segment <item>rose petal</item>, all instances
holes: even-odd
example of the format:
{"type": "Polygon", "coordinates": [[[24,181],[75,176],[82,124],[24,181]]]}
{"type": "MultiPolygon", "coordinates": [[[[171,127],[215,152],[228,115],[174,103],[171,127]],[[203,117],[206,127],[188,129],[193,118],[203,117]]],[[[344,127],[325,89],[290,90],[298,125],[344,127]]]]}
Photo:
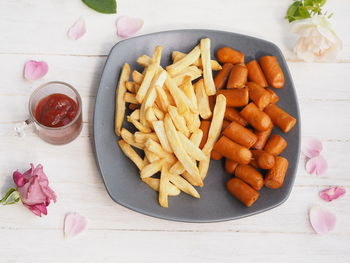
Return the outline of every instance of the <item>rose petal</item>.
{"type": "Polygon", "coordinates": [[[86,223],[86,218],[77,213],[69,213],[65,216],[64,225],[64,230],[65,238],[71,238],[76,236],[85,230],[87,222],[86,223]]]}
{"type": "Polygon", "coordinates": [[[27,183],[26,177],[25,179],[23,175],[24,174],[19,173],[21,172],[15,171],[13,174],[13,180],[17,187],[21,187],[26,183],[27,183]]]}
{"type": "Polygon", "coordinates": [[[116,23],[117,31],[117,35],[121,37],[129,37],[136,33],[143,25],[143,23],[144,23],[142,19],[134,18],[126,16],[122,16],[118,18],[116,23]]]}
{"type": "Polygon", "coordinates": [[[309,158],[315,157],[319,156],[319,155],[323,148],[322,143],[321,141],[315,138],[310,137],[306,137],[303,141],[303,145],[302,150],[303,154],[309,158]]]}
{"type": "Polygon", "coordinates": [[[330,202],[337,199],[342,196],[345,195],[346,191],[344,188],[340,187],[332,187],[325,189],[321,191],[320,192],[319,194],[322,199],[328,202],[330,202]]]}
{"type": "Polygon", "coordinates": [[[38,61],[30,60],[25,64],[24,71],[24,75],[25,79],[30,80],[37,80],[41,78],[48,73],[48,65],[46,62],[42,61],[38,61]]]}
{"type": "Polygon", "coordinates": [[[325,173],[326,172],[328,168],[328,164],[324,157],[320,155],[321,156],[314,157],[310,159],[306,162],[306,167],[305,165],[306,170],[309,174],[313,174],[316,173],[317,175],[321,175],[325,173]]]}
{"type": "Polygon", "coordinates": [[[85,22],[83,18],[81,18],[78,20],[73,24],[68,31],[68,37],[73,40],[76,40],[80,38],[86,33],[86,29],[85,22]]]}
{"type": "Polygon", "coordinates": [[[309,219],[312,226],[315,232],[319,234],[324,234],[334,229],[336,221],[336,217],[330,212],[326,210],[319,207],[312,207],[310,210],[309,215],[309,219]]]}
{"type": "Polygon", "coordinates": [[[34,214],[41,217],[41,214],[47,215],[47,209],[45,205],[45,204],[28,205],[24,204],[27,208],[31,210],[34,214]]]}

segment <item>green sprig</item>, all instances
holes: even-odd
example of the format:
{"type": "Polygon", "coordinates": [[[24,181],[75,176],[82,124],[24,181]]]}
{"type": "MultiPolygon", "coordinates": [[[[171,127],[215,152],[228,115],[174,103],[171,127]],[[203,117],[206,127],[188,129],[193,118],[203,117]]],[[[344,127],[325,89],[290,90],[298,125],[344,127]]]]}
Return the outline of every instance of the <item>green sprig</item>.
{"type": "MultiPolygon", "coordinates": [[[[300,20],[309,18],[315,15],[322,15],[322,11],[322,7],[324,6],[327,1],[328,0],[295,0],[293,4],[291,4],[287,11],[287,14],[285,18],[290,22],[297,20],[300,20]]],[[[332,18],[333,13],[331,13],[328,17],[328,18],[332,18]]],[[[326,11],[323,15],[324,15],[328,16],[326,11]]]]}

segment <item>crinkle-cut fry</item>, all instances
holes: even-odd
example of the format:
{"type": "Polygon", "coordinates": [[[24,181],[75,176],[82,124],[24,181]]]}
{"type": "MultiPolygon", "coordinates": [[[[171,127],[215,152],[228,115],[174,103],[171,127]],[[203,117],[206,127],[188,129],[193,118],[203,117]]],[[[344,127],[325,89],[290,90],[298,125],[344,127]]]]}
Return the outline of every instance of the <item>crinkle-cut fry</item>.
{"type": "Polygon", "coordinates": [[[121,132],[120,136],[121,134],[122,139],[128,143],[129,144],[139,149],[143,149],[144,148],[143,144],[142,144],[135,142],[134,136],[131,132],[124,128],[122,128],[121,132]]]}
{"type": "Polygon", "coordinates": [[[185,121],[184,117],[179,114],[177,108],[173,106],[169,106],[168,108],[168,112],[177,130],[181,132],[187,137],[190,135],[190,132],[186,125],[186,121],[185,121]]]}
{"type": "Polygon", "coordinates": [[[196,130],[200,127],[200,123],[199,114],[197,113],[187,112],[183,114],[184,119],[185,117],[186,124],[190,132],[194,132],[196,130]]]}
{"type": "Polygon", "coordinates": [[[159,109],[157,105],[153,105],[153,109],[154,113],[158,120],[163,120],[164,118],[164,113],[159,109]]]}
{"type": "Polygon", "coordinates": [[[136,61],[138,64],[144,67],[145,67],[149,66],[152,62],[152,58],[147,55],[143,55],[139,57],[138,57],[136,61]]]}
{"type": "Polygon", "coordinates": [[[132,93],[128,92],[126,92],[124,96],[124,101],[127,103],[138,104],[138,101],[136,99],[136,95],[132,93]]]}
{"type": "Polygon", "coordinates": [[[170,153],[164,150],[161,145],[150,138],[146,140],[145,147],[145,148],[158,156],[163,159],[168,163],[172,163],[176,162],[176,159],[173,154],[170,153]]]}
{"type": "Polygon", "coordinates": [[[137,120],[141,119],[140,118],[140,111],[141,110],[137,109],[133,111],[129,116],[134,119],[137,120]]]}
{"type": "Polygon", "coordinates": [[[184,78],[187,76],[191,77],[191,81],[192,81],[202,76],[202,70],[195,66],[191,66],[187,68],[186,69],[175,76],[174,75],[173,79],[177,86],[181,85],[184,81],[184,78]]]}
{"type": "Polygon", "coordinates": [[[199,81],[194,84],[195,91],[197,99],[198,105],[198,110],[200,115],[203,119],[207,119],[211,117],[212,115],[212,111],[211,113],[210,107],[208,95],[207,95],[205,90],[204,83],[203,79],[200,79],[199,81]]]}
{"type": "Polygon", "coordinates": [[[116,111],[115,116],[115,132],[117,136],[120,136],[121,129],[125,114],[125,109],[126,109],[125,105],[124,96],[126,92],[126,89],[125,82],[129,80],[130,74],[130,68],[129,64],[125,63],[122,69],[119,80],[118,85],[116,89],[115,108],[116,111]]]}
{"type": "Polygon", "coordinates": [[[162,88],[158,86],[156,89],[158,97],[157,98],[159,99],[159,103],[158,105],[163,112],[167,112],[167,109],[170,104],[168,97],[168,96],[165,91],[164,88],[162,88]]]}
{"type": "Polygon", "coordinates": [[[216,90],[213,78],[211,65],[210,54],[210,39],[208,38],[204,38],[206,39],[201,39],[200,43],[201,57],[203,68],[203,72],[204,84],[207,96],[215,95],[216,94],[216,90]]]}
{"type": "Polygon", "coordinates": [[[192,175],[194,176],[198,176],[199,175],[199,171],[197,167],[195,162],[192,160],[183,147],[179,138],[175,127],[169,115],[170,114],[167,114],[164,119],[164,124],[167,137],[171,147],[174,153],[177,158],[182,164],[187,171],[192,175]]]}
{"type": "Polygon", "coordinates": [[[159,198],[158,198],[160,206],[164,207],[168,207],[168,195],[167,186],[169,182],[169,178],[168,165],[163,165],[162,169],[161,170],[160,180],[159,189],[159,198]]]}
{"type": "Polygon", "coordinates": [[[180,87],[184,92],[186,96],[190,99],[192,103],[197,109],[198,111],[198,105],[196,95],[192,84],[191,77],[189,76],[185,76],[183,83],[180,87]]]}
{"type": "Polygon", "coordinates": [[[140,85],[142,82],[144,78],[144,75],[136,70],[133,70],[132,73],[132,78],[134,82],[140,85]]]}
{"type": "Polygon", "coordinates": [[[152,130],[146,126],[144,125],[140,122],[134,119],[133,119],[129,116],[127,116],[127,121],[131,123],[140,131],[144,133],[150,133],[152,130]]]}
{"type": "Polygon", "coordinates": [[[151,161],[151,163],[156,161],[161,159],[160,158],[160,157],[152,152],[146,149],[144,149],[145,156],[146,156],[149,161],[150,163],[151,161]]]}
{"type": "Polygon", "coordinates": [[[134,94],[135,92],[136,94],[136,83],[131,81],[126,81],[125,83],[126,89],[130,92],[134,94]]]}
{"type": "Polygon", "coordinates": [[[196,190],[190,183],[180,176],[179,175],[171,174],[170,175],[170,182],[172,183],[178,188],[182,191],[196,198],[200,198],[200,196],[198,192],[196,190]]]}
{"type": "Polygon", "coordinates": [[[204,153],[199,149],[199,147],[192,143],[183,133],[179,132],[178,131],[178,135],[182,144],[182,145],[189,156],[195,160],[204,160],[206,157],[204,153]]]}
{"type": "MultiPolygon", "coordinates": [[[[173,63],[174,63],[183,58],[187,54],[177,51],[173,51],[172,53],[172,57],[173,63]]],[[[217,71],[222,69],[222,66],[215,60],[211,60],[211,66],[213,71],[217,71]]],[[[192,65],[199,67],[202,67],[202,62],[200,58],[196,60],[192,65]]]]}
{"type": "Polygon", "coordinates": [[[144,162],[143,160],[129,144],[122,139],[118,141],[118,143],[121,149],[124,153],[138,168],[140,171],[144,166],[144,162]]]}
{"type": "Polygon", "coordinates": [[[164,150],[170,153],[174,153],[173,152],[169,143],[165,132],[164,123],[163,121],[154,121],[152,124],[155,132],[160,143],[164,150]]]}
{"type": "Polygon", "coordinates": [[[162,47],[160,46],[156,46],[152,59],[152,64],[147,67],[146,70],[145,75],[140,87],[137,92],[136,97],[136,98],[141,104],[143,102],[145,95],[146,97],[147,92],[150,87],[152,80],[157,72],[160,65],[160,60],[162,51],[162,47]]]}
{"type": "Polygon", "coordinates": [[[147,178],[152,176],[161,170],[161,169],[163,165],[164,161],[165,160],[162,159],[152,162],[144,167],[141,171],[140,174],[141,178],[147,178]]]}
{"type": "Polygon", "coordinates": [[[166,69],[169,73],[172,77],[173,76],[179,73],[192,64],[199,58],[201,51],[199,47],[200,46],[197,46],[189,52],[185,57],[173,64],[166,67],[166,69]]]}
{"type": "Polygon", "coordinates": [[[158,142],[159,142],[159,140],[157,134],[153,132],[151,133],[145,133],[139,132],[135,132],[134,135],[134,139],[136,143],[144,144],[147,140],[149,138],[150,138],[155,141],[158,142]]]}
{"type": "Polygon", "coordinates": [[[200,176],[203,182],[206,177],[209,167],[210,161],[210,155],[207,155],[205,160],[199,161],[199,170],[200,176]]]}
{"type": "MultiPolygon", "coordinates": [[[[149,178],[144,178],[141,180],[153,189],[153,190],[158,191],[159,191],[159,189],[160,179],[156,178],[148,177],[149,178]]],[[[167,187],[168,195],[171,196],[176,196],[180,194],[181,192],[177,187],[172,184],[173,183],[168,182],[167,187]]]]}

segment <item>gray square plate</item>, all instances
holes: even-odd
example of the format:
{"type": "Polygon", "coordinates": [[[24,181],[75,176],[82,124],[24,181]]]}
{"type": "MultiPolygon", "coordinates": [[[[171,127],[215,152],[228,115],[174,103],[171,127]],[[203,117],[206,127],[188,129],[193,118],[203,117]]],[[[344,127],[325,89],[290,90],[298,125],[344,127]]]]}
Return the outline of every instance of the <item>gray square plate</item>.
{"type": "MultiPolygon", "coordinates": [[[[240,218],[259,213],[275,207],[286,201],[291,191],[296,174],[300,144],[300,120],[297,99],[291,76],[284,58],[279,48],[272,43],[248,36],[227,32],[208,30],[175,30],[144,35],[118,42],[111,50],[103,72],[96,100],[94,116],[94,139],[97,162],[108,193],[114,201],[137,212],[156,217],[171,220],[189,222],[216,222],[240,218]],[[123,63],[128,62],[132,69],[143,70],[135,61],[139,56],[145,54],[151,55],[155,46],[161,44],[164,48],[161,64],[164,66],[169,64],[171,60],[171,52],[176,50],[188,53],[197,44],[200,39],[207,37],[211,38],[212,58],[217,49],[223,46],[229,46],[242,52],[246,55],[246,62],[264,55],[273,55],[277,57],[285,75],[286,83],[284,88],[275,90],[280,98],[278,104],[298,120],[297,124],[288,134],[284,134],[276,127],[273,132],[281,135],[288,141],[289,145],[282,155],[289,160],[289,167],[283,188],[271,190],[264,187],[260,192],[260,198],[252,207],[247,208],[226,191],[225,183],[233,176],[224,171],[223,161],[211,161],[210,168],[203,188],[197,188],[202,198],[196,199],[183,193],[178,196],[169,198],[169,209],[160,207],[157,200],[158,194],[142,182],[139,177],[139,173],[135,165],[122,153],[117,144],[118,139],[114,132],[115,96],[117,82],[123,63]]],[[[124,127],[133,130],[130,124],[125,122],[124,127]]]]}

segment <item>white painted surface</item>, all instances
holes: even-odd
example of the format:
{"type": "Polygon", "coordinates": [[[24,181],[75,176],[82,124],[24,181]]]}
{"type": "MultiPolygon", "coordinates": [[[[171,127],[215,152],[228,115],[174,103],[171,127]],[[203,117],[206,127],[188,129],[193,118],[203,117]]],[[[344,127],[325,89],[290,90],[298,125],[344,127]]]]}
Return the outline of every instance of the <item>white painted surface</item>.
{"type": "Polygon", "coordinates": [[[117,15],[102,15],[90,10],[78,0],[20,0],[0,2],[0,70],[1,74],[0,91],[0,172],[0,195],[12,184],[11,174],[16,169],[26,169],[29,162],[42,163],[58,196],[58,203],[49,206],[49,216],[37,218],[20,205],[0,207],[0,262],[253,262],[345,262],[350,262],[350,221],[349,194],[332,203],[324,203],[318,196],[318,191],[330,185],[342,185],[350,192],[349,161],[350,147],[350,36],[347,25],[350,6],[348,0],[329,1],[326,8],[335,13],[333,20],[336,30],[343,41],[344,47],[336,63],[325,64],[305,63],[295,60],[289,50],[292,45],[293,36],[287,31],[288,25],[283,16],[290,1],[264,0],[244,1],[222,0],[214,1],[192,0],[118,0],[119,14],[140,17],[145,20],[145,25],[138,34],[181,28],[205,28],[231,31],[257,36],[274,42],[284,51],[297,89],[301,109],[303,134],[319,137],[324,142],[324,154],[329,162],[329,171],[322,178],[305,173],[301,160],[295,185],[288,201],[276,209],[251,217],[229,222],[206,224],[190,224],[166,221],[142,215],[115,204],[108,196],[97,170],[91,145],[92,111],[99,80],[105,60],[111,46],[121,39],[116,38],[114,23],[117,15]],[[83,98],[84,127],[81,136],[70,144],[63,146],[51,146],[30,133],[24,138],[17,138],[13,132],[14,123],[28,117],[26,112],[28,97],[37,86],[49,80],[62,80],[76,86],[83,98]],[[322,205],[337,214],[338,220],[335,230],[324,237],[316,235],[310,227],[307,216],[308,209],[315,204],[322,205]],[[64,241],[62,232],[63,218],[67,211],[77,211],[88,218],[88,230],[75,240],[64,241]],[[46,60],[50,66],[49,73],[41,80],[31,83],[22,79],[23,64],[30,59],[46,60]],[[81,16],[85,18],[88,32],[80,41],[71,41],[66,36],[67,28],[81,16]]]}

